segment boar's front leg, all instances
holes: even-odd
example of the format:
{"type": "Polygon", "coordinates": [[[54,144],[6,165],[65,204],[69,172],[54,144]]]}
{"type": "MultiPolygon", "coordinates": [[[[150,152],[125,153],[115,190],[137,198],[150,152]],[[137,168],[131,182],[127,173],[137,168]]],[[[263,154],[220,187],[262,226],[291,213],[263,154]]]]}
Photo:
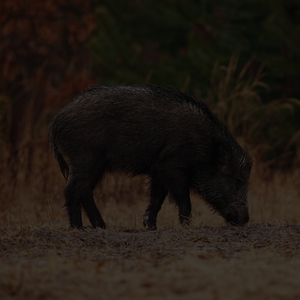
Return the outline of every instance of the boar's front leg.
{"type": "Polygon", "coordinates": [[[179,219],[182,226],[190,226],[191,218],[192,218],[191,211],[191,204],[189,194],[189,189],[185,190],[187,189],[182,188],[182,190],[178,189],[170,192],[172,197],[175,201],[179,209],[179,219]]]}
{"type": "Polygon", "coordinates": [[[182,170],[172,169],[162,165],[158,170],[158,175],[154,178],[152,177],[150,189],[150,203],[145,212],[144,217],[144,226],[146,226],[151,230],[156,230],[156,223],[157,215],[162,205],[165,198],[169,192],[172,199],[178,207],[179,211],[179,218],[180,222],[183,226],[190,225],[191,215],[191,203],[189,193],[188,181],[185,174],[182,170]]]}
{"type": "Polygon", "coordinates": [[[161,182],[155,177],[154,176],[151,180],[149,192],[150,196],[150,203],[146,210],[144,215],[143,218],[143,222],[144,226],[148,228],[150,230],[155,230],[157,229],[156,224],[157,215],[160,210],[165,198],[166,198],[168,192],[167,190],[161,182]]]}
{"type": "MultiPolygon", "coordinates": [[[[192,217],[191,212],[191,207],[190,194],[187,180],[184,174],[182,174],[178,172],[176,177],[174,177],[174,180],[170,185],[169,189],[172,200],[177,204],[179,211],[179,219],[182,226],[188,226],[190,225],[191,217],[192,217]]],[[[176,175],[176,173],[173,174],[176,175]]]]}

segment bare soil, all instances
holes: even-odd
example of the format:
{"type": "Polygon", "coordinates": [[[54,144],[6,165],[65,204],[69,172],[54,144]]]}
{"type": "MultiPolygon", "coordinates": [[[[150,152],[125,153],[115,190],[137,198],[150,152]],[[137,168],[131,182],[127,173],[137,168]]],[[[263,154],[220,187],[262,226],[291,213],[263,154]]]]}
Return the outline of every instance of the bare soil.
{"type": "Polygon", "coordinates": [[[300,225],[251,224],[244,227],[222,226],[209,226],[186,228],[177,228],[154,231],[131,230],[123,231],[86,228],[82,230],[70,230],[66,228],[18,226],[2,227],[0,233],[0,299],[184,299],[300,299],[300,225]]]}
{"type": "Polygon", "coordinates": [[[74,256],[81,259],[88,258],[93,261],[108,260],[112,261],[142,259],[149,257],[157,259],[163,259],[167,257],[181,258],[188,250],[195,250],[200,253],[204,251],[211,252],[223,258],[241,257],[251,251],[272,253],[283,256],[292,257],[300,255],[300,225],[288,225],[284,226],[268,224],[252,224],[244,227],[226,226],[214,227],[206,226],[195,228],[182,229],[178,228],[154,231],[139,231],[135,230],[117,231],[89,228],[81,230],[71,230],[64,228],[53,229],[47,228],[41,228],[37,229],[28,227],[10,228],[2,228],[0,232],[1,242],[1,259],[9,261],[14,255],[20,259],[44,258],[46,256],[54,253],[66,258],[74,256]]]}

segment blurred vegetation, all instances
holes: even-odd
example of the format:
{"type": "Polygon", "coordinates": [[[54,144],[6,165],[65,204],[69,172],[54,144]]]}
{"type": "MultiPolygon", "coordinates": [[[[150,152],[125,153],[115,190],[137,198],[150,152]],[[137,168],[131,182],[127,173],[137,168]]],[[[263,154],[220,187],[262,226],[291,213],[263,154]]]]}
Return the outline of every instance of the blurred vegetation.
{"type": "Polygon", "coordinates": [[[97,27],[92,38],[91,47],[94,57],[95,70],[99,76],[101,83],[121,83],[128,84],[149,81],[161,84],[169,84],[182,87],[187,77],[190,77],[190,89],[198,88],[205,95],[208,89],[210,76],[216,59],[222,64],[227,64],[233,52],[239,51],[240,55],[240,67],[249,59],[253,59],[248,72],[254,75],[263,63],[268,76],[265,80],[271,89],[267,92],[263,91],[266,100],[282,97],[293,97],[300,98],[298,68],[300,56],[300,1],[294,1],[274,0],[270,1],[246,0],[240,1],[226,0],[204,1],[194,0],[184,1],[180,0],[164,1],[151,0],[135,1],[125,1],[93,0],[97,23],[97,27]]]}
{"type": "Polygon", "coordinates": [[[94,77],[89,67],[90,61],[86,45],[91,37],[95,23],[89,2],[82,0],[71,1],[67,0],[57,1],[49,0],[36,2],[31,0],[0,0],[0,63],[2,67],[0,71],[0,103],[4,98],[6,104],[0,112],[1,118],[1,143],[0,168],[4,177],[8,177],[13,191],[17,185],[17,181],[20,176],[28,180],[29,176],[48,176],[50,163],[49,159],[41,164],[37,153],[47,153],[47,131],[50,121],[60,108],[72,99],[77,92],[95,83],[94,77]],[[38,174],[33,172],[34,167],[39,170],[38,174]]]}
{"type": "MultiPolygon", "coordinates": [[[[0,71],[0,94],[9,99],[8,111],[5,119],[7,143],[17,147],[25,129],[31,131],[31,137],[48,104],[55,104],[59,98],[59,94],[66,95],[65,85],[70,78],[74,79],[86,66],[86,56],[85,45],[88,41],[94,28],[94,20],[89,3],[83,0],[78,0],[73,4],[67,0],[59,1],[47,1],[37,2],[30,0],[18,0],[14,1],[4,0],[0,2],[0,62],[2,67],[0,71]]],[[[74,92],[69,94],[69,98],[73,96],[74,92]]]]}
{"type": "Polygon", "coordinates": [[[300,66],[300,2],[291,0],[244,0],[239,2],[231,0],[185,0],[114,0],[64,0],[60,1],[48,0],[40,2],[29,0],[3,0],[0,4],[0,62],[3,67],[0,73],[0,94],[7,104],[0,108],[2,134],[2,139],[14,155],[25,145],[40,135],[44,136],[51,119],[58,109],[68,103],[78,91],[95,84],[133,84],[147,82],[160,85],[172,85],[206,100],[212,108],[228,125],[241,142],[252,146],[254,153],[270,165],[291,166],[300,161],[300,108],[299,104],[300,94],[298,70],[300,66]]]}
{"type": "Polygon", "coordinates": [[[295,112],[295,108],[300,106],[300,101],[294,98],[284,98],[272,100],[264,103],[258,91],[262,88],[269,91],[269,87],[263,80],[266,75],[263,72],[263,67],[259,68],[254,76],[246,76],[247,71],[251,65],[250,59],[243,67],[238,74],[237,72],[238,56],[233,55],[230,60],[228,66],[220,65],[216,63],[213,70],[211,78],[211,82],[206,100],[214,112],[227,124],[230,129],[243,145],[251,145],[253,155],[267,166],[274,166],[284,168],[289,168],[295,163],[299,163],[300,151],[300,131],[297,127],[297,116],[295,112]]]}

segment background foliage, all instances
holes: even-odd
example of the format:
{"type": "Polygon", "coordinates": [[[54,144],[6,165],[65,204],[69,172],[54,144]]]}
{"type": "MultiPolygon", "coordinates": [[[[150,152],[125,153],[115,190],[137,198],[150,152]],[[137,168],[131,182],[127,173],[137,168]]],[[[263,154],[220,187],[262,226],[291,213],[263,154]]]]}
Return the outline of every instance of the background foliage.
{"type": "Polygon", "coordinates": [[[38,136],[45,135],[49,122],[58,109],[70,101],[78,91],[95,84],[133,84],[146,82],[162,85],[172,85],[205,99],[216,113],[224,120],[243,143],[252,145],[254,153],[270,165],[291,166],[299,161],[300,111],[299,101],[300,95],[298,70],[300,66],[300,2],[290,0],[244,1],[222,0],[209,1],[155,0],[98,0],[84,1],[80,0],[60,1],[48,0],[38,3],[32,0],[14,1],[2,0],[0,6],[0,24],[3,29],[0,33],[0,62],[3,67],[0,73],[0,113],[3,133],[2,140],[14,155],[23,147],[38,136]]]}
{"type": "Polygon", "coordinates": [[[223,64],[227,64],[233,52],[238,51],[241,55],[240,66],[251,58],[252,64],[248,71],[254,75],[259,67],[263,64],[268,74],[267,82],[271,88],[271,97],[299,97],[298,76],[298,67],[300,55],[300,45],[299,41],[300,31],[300,1],[269,1],[248,0],[238,1],[227,0],[205,1],[183,1],[179,0],[167,1],[118,1],[93,0],[97,23],[97,28],[92,39],[91,46],[95,61],[95,69],[103,83],[124,83],[129,84],[143,81],[147,78],[153,82],[170,84],[182,87],[187,76],[191,77],[192,88],[198,88],[205,94],[209,86],[211,72],[216,60],[223,64]]]}

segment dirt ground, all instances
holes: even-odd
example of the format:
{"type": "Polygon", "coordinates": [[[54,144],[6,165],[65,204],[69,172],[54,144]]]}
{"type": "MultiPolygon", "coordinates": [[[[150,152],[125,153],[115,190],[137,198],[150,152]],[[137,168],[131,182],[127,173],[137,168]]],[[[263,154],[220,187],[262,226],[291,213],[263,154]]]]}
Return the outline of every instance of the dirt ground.
{"type": "Polygon", "coordinates": [[[176,228],[149,232],[140,230],[118,231],[87,228],[83,230],[70,230],[65,228],[29,227],[1,227],[1,243],[0,298],[5,299],[140,299],[200,299],[300,299],[300,225],[291,225],[251,224],[242,228],[230,226],[205,227],[184,229],[176,228]]]}
{"type": "Polygon", "coordinates": [[[177,218],[177,211],[174,205],[166,203],[158,214],[158,231],[146,231],[142,225],[142,216],[147,204],[144,198],[145,187],[126,179],[107,178],[102,189],[95,192],[96,202],[109,228],[107,230],[90,228],[86,217],[83,222],[87,226],[82,230],[70,230],[62,209],[63,201],[63,186],[54,187],[49,193],[36,190],[31,186],[16,189],[13,201],[1,202],[0,237],[0,299],[300,299],[300,221],[299,172],[293,175],[274,177],[270,180],[253,178],[250,184],[249,201],[250,221],[247,226],[239,227],[226,225],[221,217],[212,214],[202,200],[193,195],[192,206],[193,222],[191,228],[181,228],[177,218]],[[135,200],[130,203],[129,198],[135,200]]]}
{"type": "Polygon", "coordinates": [[[55,254],[66,258],[74,256],[79,259],[89,259],[93,261],[145,260],[149,258],[159,260],[172,257],[180,259],[186,253],[193,250],[198,253],[211,252],[224,259],[240,258],[252,251],[259,253],[270,253],[286,257],[300,257],[300,225],[288,225],[284,226],[267,224],[252,224],[244,227],[226,226],[215,227],[205,226],[198,228],[178,228],[154,231],[117,231],[88,228],[81,230],[71,230],[64,228],[51,229],[46,227],[36,228],[26,227],[12,228],[1,228],[1,257],[6,260],[25,259],[41,259],[48,255],[55,254]]]}

